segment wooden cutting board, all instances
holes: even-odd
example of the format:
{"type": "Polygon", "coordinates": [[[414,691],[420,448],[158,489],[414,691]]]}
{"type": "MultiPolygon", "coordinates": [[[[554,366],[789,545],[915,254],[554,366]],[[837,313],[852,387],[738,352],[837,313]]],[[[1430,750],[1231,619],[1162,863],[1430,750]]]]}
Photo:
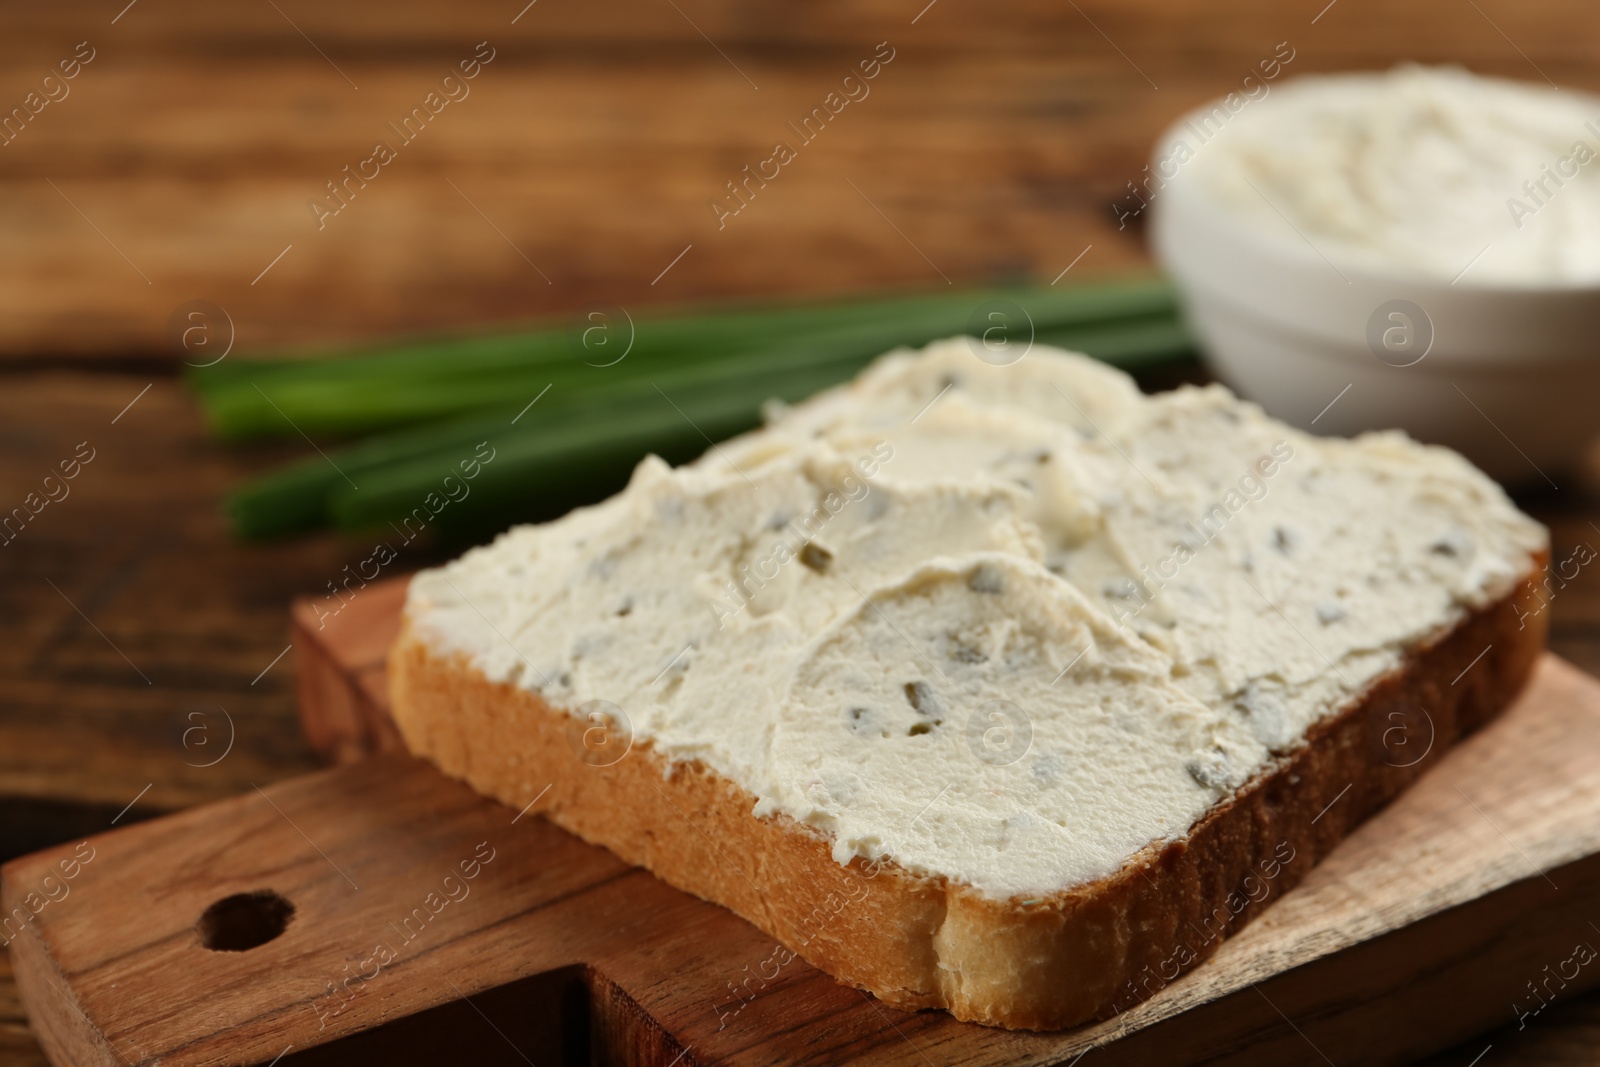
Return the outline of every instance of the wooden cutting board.
{"type": "MultiPolygon", "coordinates": [[[[1595,985],[1600,968],[1584,966],[1600,936],[1590,922],[1600,902],[1600,684],[1551,655],[1506,715],[1456,749],[1206,964],[1115,1021],[1056,1034],[1011,1033],[888,1008],[798,961],[773,968],[774,941],[727,911],[688,896],[543,822],[488,801],[401,754],[384,755],[16,860],[0,870],[6,914],[37,913],[7,930],[18,981],[43,1044],[57,1064],[415,1062],[701,1064],[1072,1064],[1093,1048],[1093,1063],[1403,1063],[1595,985]],[[759,971],[768,982],[741,1000],[732,987],[759,971]]],[[[370,585],[333,618],[301,605],[296,612],[308,730],[348,757],[393,737],[382,716],[382,650],[394,627],[400,586],[370,585]]]]}

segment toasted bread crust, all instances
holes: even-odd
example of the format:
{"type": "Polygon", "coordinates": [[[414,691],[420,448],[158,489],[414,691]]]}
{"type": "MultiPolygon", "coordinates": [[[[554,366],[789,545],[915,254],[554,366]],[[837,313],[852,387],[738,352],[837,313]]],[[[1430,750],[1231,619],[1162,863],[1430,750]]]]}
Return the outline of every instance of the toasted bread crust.
{"type": "MultiPolygon", "coordinates": [[[[1518,617],[1547,561],[1543,555],[1516,590],[1411,653],[1405,666],[1374,683],[1359,700],[1316,724],[1300,744],[1206,814],[1183,839],[1146,849],[1109,877],[1041,899],[996,900],[944,879],[916,875],[891,862],[837,864],[826,836],[785,816],[755,818],[755,797],[731,780],[698,763],[672,763],[643,741],[609,764],[583,745],[584,723],[524,689],[488,680],[461,657],[436,652],[407,625],[389,658],[392,712],[409,749],[480,791],[520,809],[546,789],[534,809],[565,828],[689,892],[732,909],[829,974],[904,1009],[944,1008],[960,1019],[1017,1029],[1056,1029],[1126,1010],[1214,952],[1224,938],[1297,882],[1347,834],[1429,768],[1452,743],[1497,715],[1526,681],[1544,644],[1547,615],[1518,617]]],[[[777,975],[788,955],[781,950],[729,977],[727,1000],[706,1010],[733,1013],[777,975]]]]}

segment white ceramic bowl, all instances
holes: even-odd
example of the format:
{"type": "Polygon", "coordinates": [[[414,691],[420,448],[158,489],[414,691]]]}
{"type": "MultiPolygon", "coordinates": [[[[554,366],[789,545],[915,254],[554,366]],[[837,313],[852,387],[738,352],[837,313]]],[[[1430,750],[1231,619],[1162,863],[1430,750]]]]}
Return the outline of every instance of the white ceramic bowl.
{"type": "MultiPolygon", "coordinates": [[[[1419,440],[1453,447],[1502,483],[1557,483],[1600,434],[1600,286],[1520,287],[1472,284],[1469,272],[1454,285],[1397,270],[1389,274],[1326,258],[1308,242],[1264,230],[1181,173],[1151,201],[1151,234],[1156,255],[1178,289],[1185,315],[1211,368],[1223,381],[1282,420],[1317,433],[1345,435],[1372,429],[1401,428],[1419,440]]],[[[1167,159],[1188,115],[1158,144],[1156,159],[1167,159]]]]}

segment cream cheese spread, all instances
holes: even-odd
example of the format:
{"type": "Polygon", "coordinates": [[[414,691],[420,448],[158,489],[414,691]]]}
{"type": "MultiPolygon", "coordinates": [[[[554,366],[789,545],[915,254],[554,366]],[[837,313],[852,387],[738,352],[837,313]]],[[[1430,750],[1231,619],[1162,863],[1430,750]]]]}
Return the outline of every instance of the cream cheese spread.
{"type": "Polygon", "coordinates": [[[1457,455],[1391,434],[1319,440],[1279,424],[1218,386],[1143,397],[1124,374],[1086,358],[1037,347],[1014,366],[989,366],[957,339],[881,358],[852,383],[769,415],[768,425],[676,470],[649,457],[619,496],[546,525],[519,527],[412,582],[407,611],[418,634],[439,652],[462,652],[489,678],[517,684],[574,713],[596,699],[622,709],[635,737],[673,761],[700,761],[750,792],[755,817],[788,816],[831,837],[836,861],[882,857],[1000,898],[1046,895],[1113,873],[1144,846],[1181,837],[1210,808],[1295,745],[1313,723],[1352,701],[1417,645],[1511,589],[1547,535],[1457,455]]]}
{"type": "Polygon", "coordinates": [[[1175,181],[1194,181],[1240,217],[1297,244],[1306,241],[1335,263],[1357,264],[1392,272],[1398,266],[1438,280],[1518,285],[1593,284],[1600,274],[1600,97],[1475,75],[1458,68],[1403,66],[1389,72],[1300,77],[1284,82],[1172,164],[1175,181]]]}

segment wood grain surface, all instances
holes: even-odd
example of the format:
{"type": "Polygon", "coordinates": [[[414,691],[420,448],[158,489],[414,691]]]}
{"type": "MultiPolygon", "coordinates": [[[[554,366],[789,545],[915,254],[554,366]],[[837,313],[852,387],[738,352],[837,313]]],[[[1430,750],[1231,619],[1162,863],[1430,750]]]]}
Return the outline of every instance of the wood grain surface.
{"type": "Polygon", "coordinates": [[[1293,73],[1430,61],[1572,87],[1600,88],[1600,13],[1573,0],[1408,0],[1133,2],[971,4],[953,0],[733,4],[722,0],[522,1],[213,5],[194,0],[15,5],[5,13],[0,108],[10,111],[85,40],[95,57],[0,153],[0,353],[111,356],[163,352],[169,315],[188,300],[210,299],[228,311],[241,345],[311,341],[561,314],[592,302],[628,305],[757,293],[825,293],[1027,274],[1050,279],[1093,244],[1077,270],[1100,271],[1143,259],[1131,229],[1120,233],[1110,206],[1140,174],[1156,134],[1184,110],[1228,91],[1286,41],[1293,73]],[[895,58],[738,216],[721,224],[708,205],[814,108],[885,41],[895,58]],[[484,40],[495,55],[460,101],[448,103],[334,218],[319,220],[308,205],[353,166],[484,40]]]}
{"type": "Polygon", "coordinates": [[[389,651],[399,634],[409,576],[397,576],[368,584],[353,593],[297,597],[290,606],[291,638],[298,664],[296,688],[301,727],[308,743],[329,763],[349,763],[371,755],[407,751],[389,712],[387,665],[389,651]]]}
{"type": "MultiPolygon", "coordinates": [[[[0,855],[11,856],[163,811],[239,794],[317,766],[295,720],[287,599],[316,592],[372,545],[334,536],[243,546],[227,537],[217,506],[226,486],[313,450],[301,439],[236,451],[214,445],[172,373],[179,353],[166,334],[174,308],[198,298],[224,306],[241,346],[381,336],[571,313],[596,300],[632,306],[753,293],[817,293],[1031,274],[1049,280],[1090,245],[1071,277],[1145,262],[1137,226],[1118,232],[1109,203],[1139,171],[1152,136],[1184,107],[1227,90],[1281,40],[1297,48],[1291,71],[1378,67],[1409,57],[1575,87],[1600,88],[1600,12],[1571,0],[1228,2],[1200,6],[1153,0],[1125,4],[773,3],[466,4],[206,5],[189,0],[12,5],[0,17],[0,113],[8,113],[84,40],[96,56],[0,155],[0,487],[9,509],[83,441],[98,451],[71,489],[0,551],[0,855]],[[898,50],[871,90],[720,232],[706,202],[884,39],[898,50]],[[320,232],[306,203],[483,39],[498,50],[472,87],[320,232]]],[[[1496,1032],[1436,1062],[1512,1064],[1600,1062],[1600,999],[1563,996],[1526,1028],[1496,1032]]],[[[1600,672],[1600,582],[1586,571],[1551,603],[1554,650],[1592,674],[1600,672]]],[[[1592,478],[1518,501],[1552,527],[1557,558],[1600,523],[1592,478]]],[[[43,1063],[0,955],[0,1063],[43,1063]]],[[[395,565],[408,570],[444,558],[448,548],[416,546],[395,565]]]]}
{"type": "MultiPolygon", "coordinates": [[[[735,1001],[728,990],[748,965],[772,958],[772,940],[729,912],[687,896],[537,818],[487,801],[407,756],[383,756],[32,855],[0,870],[5,916],[34,915],[6,926],[14,966],[44,1043],[59,1063],[294,1064],[312,1047],[344,1040],[342,1059],[366,1059],[364,1033],[425,1011],[509,996],[500,987],[543,980],[541,997],[518,985],[518,1003],[554,1003],[562,972],[584,982],[576,996],[607,1062],[629,1063],[1066,1065],[1092,1048],[1101,1064],[1169,1063],[1404,1062],[1501,1020],[1511,1004],[1534,1026],[1547,1003],[1600,984],[1591,920],[1600,900],[1600,683],[1548,656],[1519,700],[1498,720],[1458,746],[1395,803],[1356,832],[1295,889],[1197,969],[1113,1021],[1059,1034],[1014,1033],[957,1022],[943,1013],[892,1010],[794,960],[735,1001]],[[207,920],[220,903],[254,893],[283,911],[273,928],[207,920]]],[[[537,1013],[513,1012],[504,1021],[523,1035],[537,1013]]]]}

